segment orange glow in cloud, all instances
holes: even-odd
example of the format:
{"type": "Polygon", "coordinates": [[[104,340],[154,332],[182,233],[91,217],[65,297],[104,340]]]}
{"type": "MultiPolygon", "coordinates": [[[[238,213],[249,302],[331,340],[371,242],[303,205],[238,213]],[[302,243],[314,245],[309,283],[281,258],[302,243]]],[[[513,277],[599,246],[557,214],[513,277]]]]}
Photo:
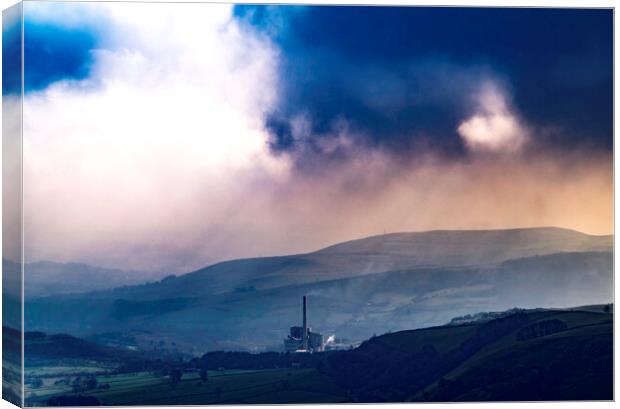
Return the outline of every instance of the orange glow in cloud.
{"type": "MultiPolygon", "coordinates": [[[[278,51],[268,39],[245,29],[231,20],[231,6],[219,5],[207,24],[199,18],[199,5],[155,5],[147,22],[121,22],[132,26],[134,50],[96,51],[95,83],[102,85],[94,90],[60,82],[39,93],[29,94],[24,103],[24,181],[27,261],[44,260],[82,262],[108,267],[183,272],[225,259],[311,251],[341,241],[387,232],[441,229],[473,229],[554,226],[570,228],[592,234],[612,233],[612,157],[610,153],[536,151],[535,134],[514,111],[505,92],[491,84],[483,85],[474,114],[456,125],[469,154],[448,160],[430,152],[412,154],[406,160],[382,151],[356,147],[345,120],[334,128],[335,138],[326,138],[320,148],[329,153],[344,148],[349,156],[338,164],[318,164],[311,174],[295,169],[294,157],[270,152],[263,118],[275,103],[278,84],[278,51]],[[140,46],[141,36],[158,47],[140,46]],[[187,33],[188,18],[197,32],[187,33]]],[[[296,134],[305,135],[311,128],[301,116],[294,124],[296,134]]],[[[131,4],[113,3],[120,16],[131,4]]]]}

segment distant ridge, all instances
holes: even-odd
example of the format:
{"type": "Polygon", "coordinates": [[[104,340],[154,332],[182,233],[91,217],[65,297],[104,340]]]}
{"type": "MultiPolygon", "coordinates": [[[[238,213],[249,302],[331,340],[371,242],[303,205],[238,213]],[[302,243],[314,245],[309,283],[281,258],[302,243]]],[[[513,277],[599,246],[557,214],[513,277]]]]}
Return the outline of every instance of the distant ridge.
{"type": "Polygon", "coordinates": [[[419,244],[423,241],[434,245],[459,243],[465,245],[473,240],[488,244],[488,240],[506,240],[541,239],[557,243],[566,242],[568,246],[575,245],[579,242],[598,242],[606,251],[612,245],[613,235],[592,235],[570,229],[550,226],[551,227],[536,227],[501,229],[470,229],[466,230],[450,229],[442,229],[413,232],[398,232],[376,235],[334,244],[316,251],[317,253],[336,252],[358,250],[368,247],[377,248],[377,246],[388,249],[406,244],[419,244]]]}
{"type": "MultiPolygon", "coordinates": [[[[162,273],[152,273],[140,271],[115,269],[98,267],[82,263],[65,263],[46,261],[37,261],[39,262],[26,263],[24,267],[25,281],[25,294],[27,298],[45,296],[56,294],[82,293],[144,283],[146,281],[157,281],[166,275],[162,273]]],[[[7,279],[20,276],[20,265],[5,259],[3,263],[3,268],[7,273],[7,279]]],[[[9,283],[14,293],[18,293],[20,283],[18,281],[9,283]]]]}
{"type": "Polygon", "coordinates": [[[353,240],[337,244],[309,253],[279,256],[238,259],[220,262],[186,274],[169,277],[159,282],[106,291],[116,292],[118,296],[143,298],[176,297],[180,294],[187,296],[199,296],[229,292],[242,287],[261,289],[367,275],[396,270],[417,268],[450,267],[474,267],[498,265],[507,260],[548,254],[578,252],[603,252],[612,251],[613,236],[592,236],[569,229],[549,227],[497,230],[436,230],[424,232],[394,233],[353,240]]]}
{"type": "Polygon", "coordinates": [[[206,349],[265,348],[281,344],[288,326],[295,324],[299,318],[297,306],[302,295],[310,296],[312,326],[325,334],[334,333],[350,339],[362,340],[377,332],[442,324],[452,317],[482,311],[499,311],[514,307],[552,307],[606,303],[613,301],[612,236],[593,236],[566,229],[552,228],[394,233],[341,243],[312,253],[273,257],[251,258],[226,261],[180,276],[171,276],[156,282],[82,294],[60,295],[30,300],[25,314],[30,328],[48,332],[64,332],[76,335],[128,330],[143,330],[182,342],[200,343],[206,349]]]}

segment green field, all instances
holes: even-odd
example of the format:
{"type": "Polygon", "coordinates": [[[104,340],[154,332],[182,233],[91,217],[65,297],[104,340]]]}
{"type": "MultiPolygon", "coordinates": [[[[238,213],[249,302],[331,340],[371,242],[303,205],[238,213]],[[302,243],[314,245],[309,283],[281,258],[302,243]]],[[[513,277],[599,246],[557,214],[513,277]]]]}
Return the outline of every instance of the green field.
{"type": "MultiPolygon", "coordinates": [[[[97,376],[98,388],[108,384],[110,389],[94,389],[80,394],[97,397],[104,405],[147,405],[241,403],[345,402],[346,398],[344,392],[334,385],[323,375],[312,369],[276,369],[255,371],[209,371],[209,378],[207,382],[202,382],[197,373],[185,373],[179,383],[173,386],[168,377],[147,373],[138,373],[97,376]]],[[[57,395],[76,395],[68,385],[59,387],[44,384],[42,387],[28,391],[26,396],[34,392],[36,396],[28,399],[28,404],[33,406],[44,405],[48,398],[57,395]]]]}

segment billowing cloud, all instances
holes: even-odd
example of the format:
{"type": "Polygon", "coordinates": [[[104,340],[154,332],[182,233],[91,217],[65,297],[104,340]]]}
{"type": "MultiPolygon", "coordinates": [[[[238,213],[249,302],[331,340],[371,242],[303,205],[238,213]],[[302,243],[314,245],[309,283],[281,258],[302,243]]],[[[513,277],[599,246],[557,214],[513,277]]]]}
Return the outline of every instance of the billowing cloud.
{"type": "Polygon", "coordinates": [[[513,108],[509,106],[509,102],[506,93],[495,83],[488,81],[482,85],[476,96],[478,106],[474,115],[459,124],[458,133],[462,137],[467,148],[475,152],[494,152],[515,153],[522,149],[530,137],[530,132],[518,117],[513,108]]]}
{"type": "Polygon", "coordinates": [[[152,237],[147,247],[164,247],[174,235],[188,234],[185,229],[197,220],[210,219],[243,198],[238,197],[253,181],[286,179],[287,158],[275,158],[268,152],[267,135],[263,128],[263,115],[275,102],[277,51],[268,40],[238,25],[231,17],[232,6],[226,5],[114,4],[101,10],[113,24],[107,47],[92,51],[94,62],[88,79],[58,81],[41,91],[27,94],[24,105],[25,188],[28,243],[34,250],[30,257],[53,258],[61,246],[66,258],[78,257],[85,248],[99,248],[116,233],[124,237],[119,242],[141,243],[152,237]],[[67,253],[66,242],[74,240],[75,245],[67,253]]]}
{"type": "MultiPolygon", "coordinates": [[[[612,173],[610,152],[578,150],[559,153],[546,149],[530,155],[452,155],[446,144],[461,144],[457,130],[472,152],[515,152],[540,138],[515,107],[496,71],[482,65],[463,65],[436,58],[379,67],[358,67],[349,60],[332,60],[331,72],[326,65],[292,89],[309,57],[300,58],[289,76],[291,56],[270,35],[236,18],[230,5],[141,3],[73,4],[71,8],[47,9],[36,15],[36,22],[80,26],[81,19],[99,18],[96,48],[89,50],[89,77],[62,77],[39,91],[28,92],[24,104],[24,182],[27,261],[42,260],[84,262],[101,266],[143,270],[183,272],[223,259],[304,252],[349,239],[387,232],[463,228],[496,228],[552,225],[603,234],[612,231],[612,173]],[[421,148],[410,150],[406,144],[423,142],[421,148]],[[282,138],[274,150],[274,132],[282,138]],[[68,13],[66,20],[52,11],[68,13]]],[[[277,21],[288,18],[283,12],[277,21]]]]}

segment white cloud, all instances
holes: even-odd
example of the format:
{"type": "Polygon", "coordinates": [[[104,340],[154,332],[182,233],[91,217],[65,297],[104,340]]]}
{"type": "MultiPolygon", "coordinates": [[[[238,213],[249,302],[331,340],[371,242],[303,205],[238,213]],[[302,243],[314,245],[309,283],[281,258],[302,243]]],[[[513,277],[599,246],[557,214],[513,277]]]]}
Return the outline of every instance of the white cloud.
{"type": "MultiPolygon", "coordinates": [[[[238,24],[232,17],[232,6],[223,4],[166,4],[112,3],[100,5],[100,11],[111,18],[112,25],[106,48],[94,51],[95,64],[90,78],[81,82],[67,81],[54,84],[43,91],[26,96],[24,116],[25,171],[29,257],[76,260],[89,248],[119,247],[149,240],[156,247],[170,241],[171,235],[200,220],[202,225],[192,230],[207,229],[230,203],[237,201],[244,186],[262,180],[281,180],[287,178],[289,165],[285,157],[274,158],[268,151],[268,135],[263,126],[263,114],[272,108],[276,97],[278,52],[268,39],[238,24]]],[[[48,8],[50,20],[62,20],[48,8]]],[[[37,13],[37,20],[45,19],[46,13],[37,13]]],[[[77,5],[68,11],[75,18],[77,5]]]]}
{"type": "Polygon", "coordinates": [[[509,105],[506,93],[496,84],[490,81],[484,83],[476,96],[478,107],[474,115],[459,124],[457,130],[470,150],[476,152],[515,153],[522,149],[530,138],[528,130],[509,105]]]}

